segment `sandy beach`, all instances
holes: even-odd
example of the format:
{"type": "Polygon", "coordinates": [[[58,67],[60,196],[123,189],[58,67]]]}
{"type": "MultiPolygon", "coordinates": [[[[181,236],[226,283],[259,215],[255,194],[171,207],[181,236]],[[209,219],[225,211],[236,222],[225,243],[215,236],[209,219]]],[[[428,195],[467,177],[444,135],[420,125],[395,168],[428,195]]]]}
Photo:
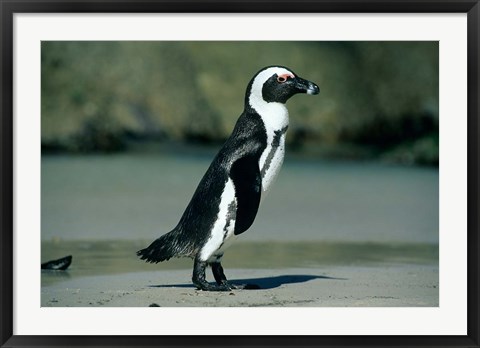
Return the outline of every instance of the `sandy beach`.
{"type": "Polygon", "coordinates": [[[63,279],[42,287],[41,305],[52,307],[100,307],[104,306],[115,307],[230,307],[279,306],[300,307],[304,306],[319,307],[434,307],[439,306],[438,267],[431,265],[398,264],[386,266],[364,267],[352,266],[316,268],[264,269],[230,269],[228,273],[232,283],[254,283],[260,286],[261,290],[235,290],[228,292],[207,292],[196,290],[189,280],[191,271],[187,269],[129,273],[110,275],[101,275],[70,278],[66,275],[50,273],[46,276],[59,277],[63,279]]]}
{"type": "MultiPolygon", "coordinates": [[[[228,279],[235,283],[256,283],[263,289],[212,293],[197,291],[191,282],[192,259],[174,259],[155,265],[145,263],[136,256],[137,251],[174,226],[211,159],[210,155],[188,156],[184,153],[178,156],[136,155],[60,157],[42,157],[42,234],[41,263],[70,255],[74,256],[71,266],[66,272],[42,272],[41,305],[50,307],[83,306],[145,307],[153,306],[265,306],[358,307],[439,306],[438,170],[429,168],[403,167],[369,163],[287,160],[273,190],[262,205],[254,225],[229,248],[222,262],[228,279]]],[[[213,281],[212,273],[207,271],[207,280],[213,281]]]]}

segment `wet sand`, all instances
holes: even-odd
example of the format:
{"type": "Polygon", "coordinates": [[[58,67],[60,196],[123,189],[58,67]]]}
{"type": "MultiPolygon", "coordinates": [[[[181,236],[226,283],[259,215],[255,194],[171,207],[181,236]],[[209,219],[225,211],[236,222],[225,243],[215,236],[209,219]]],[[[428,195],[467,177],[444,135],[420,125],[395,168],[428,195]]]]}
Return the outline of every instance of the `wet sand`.
{"type": "MultiPolygon", "coordinates": [[[[190,281],[191,271],[187,269],[129,273],[110,275],[100,275],[70,278],[57,272],[58,281],[42,287],[41,305],[51,307],[223,307],[285,306],[290,307],[433,307],[439,306],[438,269],[435,265],[399,264],[386,266],[333,266],[321,268],[251,269],[229,269],[228,273],[232,283],[254,283],[260,286],[261,290],[233,290],[229,292],[207,292],[196,290],[190,281]]],[[[51,270],[49,276],[55,276],[51,270]]],[[[210,273],[207,278],[212,278],[210,273]]]]}
{"type": "Polygon", "coordinates": [[[192,259],[177,259],[156,265],[146,264],[136,257],[135,252],[175,226],[199,180],[210,163],[213,153],[191,155],[187,152],[176,154],[130,154],[110,156],[42,156],[42,232],[41,263],[73,254],[72,266],[65,272],[42,272],[41,302],[42,306],[161,306],[340,306],[439,306],[438,248],[438,169],[393,166],[376,163],[320,161],[287,159],[275,186],[261,207],[255,223],[227,252],[222,262],[228,278],[234,282],[250,282],[259,284],[263,289],[222,293],[198,292],[191,283],[192,259]]]}
{"type": "MultiPolygon", "coordinates": [[[[240,243],[232,245],[222,262],[228,279],[235,284],[253,283],[260,286],[261,290],[236,290],[224,293],[210,293],[196,290],[191,281],[193,261],[185,258],[154,264],[145,263],[137,258],[134,252],[145,245],[148,241],[51,241],[42,243],[42,261],[61,257],[60,253],[73,254],[71,267],[66,271],[42,271],[41,305],[62,307],[81,306],[147,307],[153,304],[164,307],[191,306],[319,306],[323,307],[340,306],[387,306],[439,306],[438,245],[422,244],[398,244],[333,242],[262,242],[240,243]]],[[[207,270],[207,280],[213,281],[211,270],[207,270]]]]}

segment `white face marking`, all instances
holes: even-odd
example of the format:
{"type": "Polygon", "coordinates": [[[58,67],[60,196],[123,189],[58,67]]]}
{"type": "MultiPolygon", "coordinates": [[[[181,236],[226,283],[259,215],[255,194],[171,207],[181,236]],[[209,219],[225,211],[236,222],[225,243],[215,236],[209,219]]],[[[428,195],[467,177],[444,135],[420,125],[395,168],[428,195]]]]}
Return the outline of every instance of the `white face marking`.
{"type": "Polygon", "coordinates": [[[253,82],[249,98],[249,103],[251,107],[257,111],[257,113],[261,115],[267,127],[267,122],[269,127],[269,128],[280,129],[287,125],[288,125],[288,112],[284,104],[277,102],[266,102],[263,98],[262,91],[264,83],[274,74],[281,75],[293,75],[293,73],[285,68],[275,67],[271,67],[259,73],[255,78],[253,82]]]}
{"type": "Polygon", "coordinates": [[[210,233],[209,239],[200,252],[200,260],[205,261],[212,260],[212,258],[221,247],[221,250],[225,249],[227,245],[227,241],[232,242],[235,238],[234,232],[235,222],[235,216],[228,216],[229,207],[232,202],[236,203],[234,183],[229,178],[222,193],[219,210],[216,221],[210,233]],[[232,220],[227,221],[228,217],[232,220]],[[225,229],[228,224],[228,227],[225,229]]]}
{"type": "MultiPolygon", "coordinates": [[[[285,75],[295,76],[292,72],[284,68],[276,67],[272,67],[261,72],[256,76],[252,86],[251,93],[249,99],[250,106],[260,115],[264,123],[267,134],[267,147],[260,157],[259,164],[261,172],[272,148],[272,143],[274,138],[275,132],[284,129],[289,123],[289,117],[287,108],[284,104],[276,102],[267,102],[263,99],[262,92],[263,85],[272,75],[277,74],[278,76],[285,75]]],[[[280,143],[262,181],[262,191],[267,192],[278,174],[283,161],[285,151],[284,147],[285,139],[285,133],[280,138],[280,143]]]]}

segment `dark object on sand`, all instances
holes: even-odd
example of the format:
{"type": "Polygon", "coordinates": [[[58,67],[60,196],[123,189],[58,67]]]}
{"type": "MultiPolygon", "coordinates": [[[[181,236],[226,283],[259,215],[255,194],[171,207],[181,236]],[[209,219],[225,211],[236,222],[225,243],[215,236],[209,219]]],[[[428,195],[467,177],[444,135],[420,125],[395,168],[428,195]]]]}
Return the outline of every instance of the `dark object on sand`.
{"type": "Polygon", "coordinates": [[[41,264],[41,269],[50,270],[66,270],[70,265],[72,261],[72,254],[67,256],[59,259],[46,262],[41,264]]]}

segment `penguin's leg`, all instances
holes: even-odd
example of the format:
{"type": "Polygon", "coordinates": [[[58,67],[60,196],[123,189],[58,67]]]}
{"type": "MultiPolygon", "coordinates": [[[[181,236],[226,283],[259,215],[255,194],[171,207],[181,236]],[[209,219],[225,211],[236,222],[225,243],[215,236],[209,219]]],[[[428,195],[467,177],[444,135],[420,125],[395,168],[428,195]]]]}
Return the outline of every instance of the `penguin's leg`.
{"type": "Polygon", "coordinates": [[[226,276],[225,276],[223,268],[220,262],[220,259],[217,259],[217,261],[211,263],[212,271],[215,279],[218,285],[226,286],[232,289],[260,289],[259,285],[253,284],[232,284],[228,282],[226,276]]]}
{"type": "Polygon", "coordinates": [[[205,276],[205,271],[208,265],[207,261],[202,261],[197,257],[194,262],[192,281],[197,288],[204,291],[229,291],[232,289],[226,284],[211,284],[206,281],[205,276]]]}
{"type": "Polygon", "coordinates": [[[220,285],[224,284],[230,286],[224,273],[223,267],[219,261],[218,261],[211,263],[211,264],[213,275],[218,285],[220,285]]]}

